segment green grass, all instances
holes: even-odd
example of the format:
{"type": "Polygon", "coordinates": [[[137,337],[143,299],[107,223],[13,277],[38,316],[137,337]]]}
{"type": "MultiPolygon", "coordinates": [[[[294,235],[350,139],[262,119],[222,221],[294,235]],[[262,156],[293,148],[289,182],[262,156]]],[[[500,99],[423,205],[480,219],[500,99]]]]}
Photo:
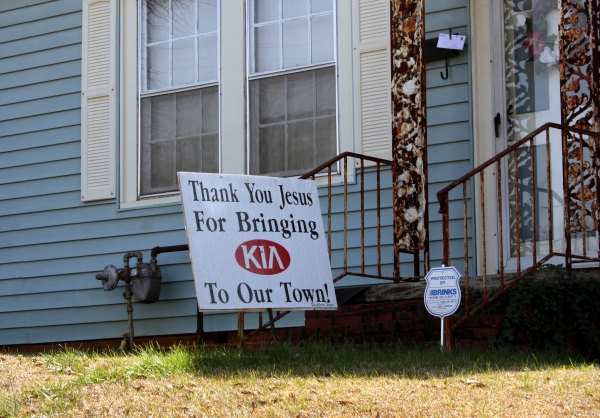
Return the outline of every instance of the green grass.
{"type": "Polygon", "coordinates": [[[114,351],[98,352],[82,351],[70,347],[36,356],[0,355],[0,418],[32,416],[180,416],[189,414],[196,416],[306,416],[331,414],[341,416],[408,416],[437,415],[460,411],[460,415],[496,416],[506,409],[521,416],[562,413],[561,405],[580,408],[584,411],[600,411],[600,368],[594,363],[558,350],[527,352],[504,349],[443,351],[435,347],[404,347],[400,346],[358,347],[349,345],[312,344],[304,346],[280,345],[266,349],[188,348],[181,346],[165,349],[155,346],[141,347],[129,354],[114,351]]]}
{"type": "Polygon", "coordinates": [[[590,367],[588,362],[563,351],[551,350],[535,353],[500,349],[443,351],[437,348],[410,348],[394,346],[374,347],[359,347],[348,345],[313,344],[303,347],[285,345],[264,349],[243,350],[224,348],[206,349],[202,347],[191,349],[181,346],[165,349],[153,346],[136,349],[134,353],[125,357],[117,352],[85,352],[70,348],[42,355],[47,367],[58,373],[74,373],[81,384],[93,384],[108,381],[119,381],[143,378],[165,378],[184,373],[201,376],[213,376],[230,377],[252,375],[267,377],[298,376],[401,376],[405,378],[418,379],[459,376],[487,371],[508,370],[540,370],[559,367],[578,368],[590,367]]]}

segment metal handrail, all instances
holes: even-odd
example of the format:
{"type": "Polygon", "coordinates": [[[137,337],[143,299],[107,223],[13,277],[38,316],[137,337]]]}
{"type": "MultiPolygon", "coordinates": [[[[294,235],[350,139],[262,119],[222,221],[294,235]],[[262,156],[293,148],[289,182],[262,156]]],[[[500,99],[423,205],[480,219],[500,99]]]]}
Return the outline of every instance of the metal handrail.
{"type": "Polygon", "coordinates": [[[393,163],[392,161],[375,157],[359,154],[352,152],[344,152],[313,169],[298,178],[302,179],[306,179],[313,178],[319,173],[323,170],[329,167],[343,159],[348,157],[352,157],[358,159],[391,166],[393,163]]]}
{"type": "MultiPolygon", "coordinates": [[[[568,167],[567,137],[574,134],[579,136],[579,146],[583,148],[583,135],[599,139],[600,133],[552,123],[546,123],[515,143],[442,189],[436,194],[440,207],[439,212],[442,216],[443,240],[443,259],[450,264],[449,192],[462,185],[465,279],[465,315],[447,327],[447,341],[450,342],[450,330],[455,329],[469,317],[479,312],[511,288],[522,279],[532,273],[555,256],[565,257],[568,269],[572,262],[596,261],[600,259],[600,253],[595,257],[589,257],[586,252],[585,234],[589,231],[585,229],[585,218],[586,214],[585,203],[582,207],[583,216],[580,226],[583,232],[583,256],[572,254],[571,243],[571,231],[565,222],[566,252],[558,252],[553,249],[552,204],[551,192],[548,192],[549,252],[539,260],[535,242],[536,232],[535,162],[533,149],[535,138],[542,133],[546,132],[546,173],[549,189],[551,184],[550,141],[550,129],[560,130],[562,139],[563,193],[565,197],[563,205],[565,221],[570,217],[568,196],[570,184],[566,174],[568,167]],[[482,264],[483,300],[477,307],[471,309],[469,297],[468,251],[467,181],[474,179],[479,174],[482,219],[480,229],[483,246],[482,264]],[[502,209],[503,203],[502,164],[504,157],[514,157],[513,177],[516,185],[514,210],[516,219],[517,269],[515,279],[507,286],[504,282],[504,263],[502,225],[503,220],[502,209]],[[498,234],[499,243],[498,247],[500,284],[499,292],[488,298],[487,277],[487,270],[485,206],[485,188],[484,169],[496,166],[498,234]],[[518,149],[524,146],[529,146],[531,194],[533,240],[532,253],[532,265],[525,269],[521,269],[519,186],[518,149]]],[[[579,185],[583,187],[584,163],[584,153],[580,152],[580,168],[578,173],[579,185]]],[[[597,164],[594,164],[596,187],[600,186],[597,164]]],[[[596,195],[597,204],[600,208],[600,196],[596,195]]]]}
{"type": "MultiPolygon", "coordinates": [[[[327,241],[328,253],[331,260],[331,239],[332,227],[331,223],[332,213],[331,207],[332,189],[332,175],[341,175],[343,179],[344,197],[344,265],[343,272],[333,279],[334,283],[349,275],[387,280],[400,281],[399,275],[396,271],[398,263],[394,262],[394,277],[386,277],[381,274],[380,207],[380,169],[382,164],[392,166],[392,161],[350,152],[344,152],[299,177],[301,179],[313,179],[327,169],[327,198],[328,202],[327,217],[327,241]],[[347,252],[348,248],[347,236],[348,192],[348,158],[354,158],[361,161],[361,231],[361,272],[352,272],[348,270],[347,252]],[[377,255],[378,275],[373,275],[365,272],[364,209],[364,176],[365,160],[376,164],[377,178],[377,255]],[[333,172],[332,167],[341,162],[343,163],[343,172],[333,172]]],[[[272,323],[270,321],[262,323],[262,315],[259,315],[259,327],[250,332],[241,334],[242,341],[246,341],[255,335],[270,328],[272,323]]],[[[276,322],[287,315],[291,311],[279,311],[272,322],[276,322]]]]}
{"type": "Polygon", "coordinates": [[[565,129],[578,134],[593,136],[599,136],[600,134],[596,132],[568,127],[554,123],[546,123],[533,131],[525,137],[510,146],[503,151],[488,160],[442,189],[437,194],[438,202],[440,205],[440,209],[438,213],[443,214],[447,209],[447,196],[450,190],[451,190],[485,169],[502,158],[508,155],[516,149],[529,142],[536,136],[550,128],[553,128],[563,130],[565,129]]]}

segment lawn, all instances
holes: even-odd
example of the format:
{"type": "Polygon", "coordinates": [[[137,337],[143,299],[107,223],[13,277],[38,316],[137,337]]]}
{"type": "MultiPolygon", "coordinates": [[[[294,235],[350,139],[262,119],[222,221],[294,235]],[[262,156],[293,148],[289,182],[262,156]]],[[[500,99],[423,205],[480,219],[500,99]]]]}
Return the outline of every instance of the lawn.
{"type": "Polygon", "coordinates": [[[42,355],[18,355],[0,352],[0,417],[43,416],[77,417],[108,416],[156,417],[203,416],[310,417],[314,416],[363,417],[445,417],[449,416],[498,417],[600,416],[600,368],[597,364],[560,351],[529,352],[502,350],[471,350],[441,351],[436,348],[389,346],[372,348],[343,345],[314,344],[302,347],[284,345],[260,350],[213,349],[176,347],[171,349],[145,348],[128,355],[115,352],[90,353],[68,348],[42,355]]]}

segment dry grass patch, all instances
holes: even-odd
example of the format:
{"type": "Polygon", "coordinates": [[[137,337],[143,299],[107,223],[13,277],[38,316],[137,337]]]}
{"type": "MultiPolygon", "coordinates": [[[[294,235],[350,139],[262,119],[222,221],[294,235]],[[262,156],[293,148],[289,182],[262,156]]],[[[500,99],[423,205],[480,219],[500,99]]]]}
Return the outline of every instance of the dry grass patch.
{"type": "Polygon", "coordinates": [[[83,417],[105,416],[158,417],[321,417],[455,416],[494,417],[600,416],[600,370],[597,365],[559,353],[528,353],[501,351],[466,351],[444,352],[434,349],[409,349],[400,347],[362,348],[343,346],[314,345],[302,348],[283,346],[267,350],[189,350],[179,347],[165,351],[152,348],[140,350],[134,355],[86,353],[69,350],[42,356],[17,356],[2,354],[0,365],[0,417],[42,416],[83,417]]]}

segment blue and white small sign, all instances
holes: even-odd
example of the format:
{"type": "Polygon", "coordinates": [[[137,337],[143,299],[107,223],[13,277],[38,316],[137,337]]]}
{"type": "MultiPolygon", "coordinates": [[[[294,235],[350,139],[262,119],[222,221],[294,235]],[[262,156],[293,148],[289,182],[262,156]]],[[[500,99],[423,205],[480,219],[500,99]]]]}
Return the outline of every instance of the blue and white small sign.
{"type": "Polygon", "coordinates": [[[425,278],[427,283],[425,291],[424,300],[426,308],[431,315],[443,318],[452,314],[458,309],[461,299],[461,293],[459,285],[460,274],[455,268],[451,267],[440,267],[431,269],[425,278]]]}

